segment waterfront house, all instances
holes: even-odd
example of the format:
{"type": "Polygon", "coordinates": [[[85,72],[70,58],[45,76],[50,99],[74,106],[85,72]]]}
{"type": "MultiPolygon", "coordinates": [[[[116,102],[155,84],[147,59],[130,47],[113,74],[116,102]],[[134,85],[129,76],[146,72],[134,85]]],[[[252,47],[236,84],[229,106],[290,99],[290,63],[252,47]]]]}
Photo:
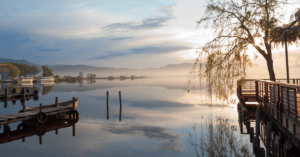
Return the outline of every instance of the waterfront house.
{"type": "Polygon", "coordinates": [[[9,68],[6,68],[8,67],[4,64],[0,64],[0,80],[9,80],[9,68]]]}

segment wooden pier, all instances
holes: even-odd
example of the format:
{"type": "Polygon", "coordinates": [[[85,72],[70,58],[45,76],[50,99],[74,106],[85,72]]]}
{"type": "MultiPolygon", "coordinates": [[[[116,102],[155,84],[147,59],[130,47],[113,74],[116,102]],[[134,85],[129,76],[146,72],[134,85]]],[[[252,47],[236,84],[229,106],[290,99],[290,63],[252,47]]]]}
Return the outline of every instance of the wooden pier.
{"type": "Polygon", "coordinates": [[[44,106],[40,103],[40,107],[28,108],[27,109],[24,103],[23,110],[20,111],[20,113],[7,115],[3,116],[0,116],[0,125],[5,125],[6,128],[9,123],[11,123],[29,120],[35,120],[41,124],[45,123],[47,121],[47,117],[50,116],[56,116],[65,117],[65,114],[68,113],[70,117],[78,117],[79,115],[78,111],[76,110],[77,108],[79,98],[77,98],[73,97],[73,100],[65,102],[59,103],[58,102],[58,98],[56,98],[55,104],[44,106]]]}
{"type": "Polygon", "coordinates": [[[240,128],[241,133],[250,134],[250,140],[253,144],[253,149],[256,156],[265,156],[264,149],[260,147],[260,138],[266,146],[266,156],[284,156],[293,152],[298,152],[300,148],[300,79],[290,79],[293,84],[283,83],[287,81],[283,79],[276,80],[276,82],[265,80],[261,80],[247,79],[249,80],[238,81],[237,94],[239,101],[238,107],[240,128]],[[275,146],[274,142],[285,150],[282,151],[276,151],[274,146],[275,146]]]}

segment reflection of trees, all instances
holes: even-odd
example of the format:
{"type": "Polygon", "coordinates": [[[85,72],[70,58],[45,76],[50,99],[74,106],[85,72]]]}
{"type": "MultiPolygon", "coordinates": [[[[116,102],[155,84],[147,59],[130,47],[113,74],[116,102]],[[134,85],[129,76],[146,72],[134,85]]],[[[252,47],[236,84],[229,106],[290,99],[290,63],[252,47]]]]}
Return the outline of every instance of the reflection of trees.
{"type": "Polygon", "coordinates": [[[43,86],[42,96],[43,95],[45,95],[51,92],[52,91],[52,87],[54,86],[43,86]]]}
{"type": "Polygon", "coordinates": [[[201,156],[215,157],[216,156],[251,156],[249,150],[250,146],[242,143],[242,141],[237,139],[235,133],[237,130],[237,126],[232,125],[232,121],[224,117],[218,116],[214,120],[210,117],[205,123],[205,126],[201,125],[200,137],[197,137],[196,132],[197,132],[196,125],[193,126],[194,133],[189,133],[188,138],[187,136],[188,141],[194,149],[195,152],[198,157],[201,156]]]}

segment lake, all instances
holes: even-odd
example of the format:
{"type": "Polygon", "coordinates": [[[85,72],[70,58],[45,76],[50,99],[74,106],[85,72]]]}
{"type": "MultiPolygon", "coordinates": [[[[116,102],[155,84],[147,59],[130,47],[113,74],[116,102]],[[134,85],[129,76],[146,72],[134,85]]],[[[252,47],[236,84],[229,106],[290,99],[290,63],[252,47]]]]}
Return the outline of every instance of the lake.
{"type": "MultiPolygon", "coordinates": [[[[248,144],[250,153],[252,153],[252,149],[248,134],[240,134],[237,108],[237,104],[228,104],[216,101],[214,95],[209,93],[205,86],[200,87],[197,81],[188,87],[186,78],[150,78],[152,79],[121,80],[105,80],[85,81],[81,83],[62,83],[51,85],[34,85],[34,87],[40,89],[39,100],[35,101],[32,99],[26,102],[27,107],[35,107],[42,103],[45,105],[55,103],[55,97],[59,97],[59,102],[67,101],[72,99],[72,97],[79,97],[79,102],[77,110],[80,112],[80,117],[78,122],[64,128],[59,128],[57,132],[54,130],[47,132],[42,136],[42,144],[39,143],[40,138],[36,134],[32,133],[22,141],[22,137],[10,142],[2,143],[3,138],[0,146],[1,156],[67,156],[123,156],[127,157],[138,156],[156,156],[160,157],[173,156],[196,156],[193,146],[188,142],[189,133],[195,135],[199,135],[202,130],[209,130],[205,121],[214,120],[218,115],[229,119],[231,124],[237,126],[237,130],[232,133],[245,144],[248,144]],[[107,121],[106,106],[106,92],[109,91],[109,118],[107,121]],[[121,91],[122,105],[121,121],[119,121],[120,106],[119,97],[119,91],[121,91]],[[196,126],[195,133],[193,128],[194,124],[196,126]],[[194,85],[195,90],[191,89],[194,85]]],[[[7,108],[4,108],[4,102],[0,102],[1,106],[0,113],[1,116],[19,112],[22,108],[21,102],[17,101],[15,105],[9,102],[7,108]]],[[[11,130],[15,131],[20,123],[10,124],[11,130]]],[[[8,85],[2,84],[1,91],[8,85]]],[[[0,134],[3,134],[3,127],[1,127],[0,134]]],[[[237,97],[233,93],[232,97],[237,97]]]]}

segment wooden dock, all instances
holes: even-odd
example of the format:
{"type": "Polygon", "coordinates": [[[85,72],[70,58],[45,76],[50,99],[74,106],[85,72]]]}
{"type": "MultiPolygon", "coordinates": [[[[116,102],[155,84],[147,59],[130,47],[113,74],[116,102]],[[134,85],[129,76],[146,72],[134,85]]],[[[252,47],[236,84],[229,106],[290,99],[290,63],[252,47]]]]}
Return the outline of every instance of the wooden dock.
{"type": "Polygon", "coordinates": [[[77,98],[73,97],[73,100],[65,102],[59,103],[58,102],[58,98],[56,98],[56,103],[51,105],[43,106],[40,103],[40,107],[30,108],[26,108],[25,104],[23,104],[23,109],[20,113],[7,115],[3,116],[0,116],[0,125],[8,125],[6,124],[22,121],[31,120],[35,120],[42,124],[46,122],[47,121],[47,117],[52,115],[64,117],[67,112],[71,116],[69,117],[74,116],[78,117],[79,115],[78,111],[76,110],[78,103],[79,98],[77,98]]]}
{"type": "Polygon", "coordinates": [[[272,156],[276,154],[288,154],[291,152],[300,150],[300,85],[299,87],[300,79],[291,79],[290,84],[283,82],[287,81],[283,79],[276,80],[276,82],[265,80],[259,80],[249,79],[242,82],[238,82],[237,93],[239,101],[238,107],[240,128],[241,133],[250,134],[250,141],[253,142],[254,152],[257,156],[263,156],[264,152],[264,149],[260,147],[259,140],[262,139],[266,147],[267,156],[272,156]],[[285,151],[277,152],[273,149],[275,145],[272,141],[283,147],[285,151]]]}
{"type": "Polygon", "coordinates": [[[0,94],[0,102],[4,102],[11,101],[14,103],[18,100],[25,101],[23,100],[28,100],[32,98],[35,100],[38,100],[39,98],[39,90],[35,90],[33,91],[27,90],[24,88],[23,88],[20,93],[15,93],[16,90],[14,89],[9,93],[7,89],[4,90],[4,94],[0,94]]]}

